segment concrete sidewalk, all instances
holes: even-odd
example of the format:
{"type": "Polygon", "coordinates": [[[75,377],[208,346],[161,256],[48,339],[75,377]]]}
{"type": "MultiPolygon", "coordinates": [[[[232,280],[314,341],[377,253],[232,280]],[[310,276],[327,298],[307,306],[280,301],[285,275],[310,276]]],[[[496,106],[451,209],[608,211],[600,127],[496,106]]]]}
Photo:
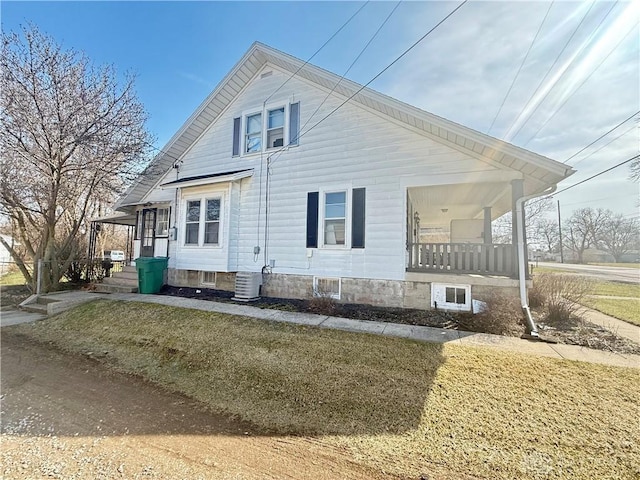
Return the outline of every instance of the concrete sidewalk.
{"type": "Polygon", "coordinates": [[[114,300],[152,303],[197,310],[244,316],[258,319],[349,331],[404,338],[419,341],[494,348],[526,354],[560,359],[580,361],[617,366],[640,368],[640,355],[624,355],[572,345],[552,344],[518,338],[429,327],[398,324],[385,322],[365,321],[305,313],[265,309],[243,304],[221,303],[211,301],[160,295],[121,294],[100,294],[78,291],[59,294],[70,306],[99,298],[114,300]]]}

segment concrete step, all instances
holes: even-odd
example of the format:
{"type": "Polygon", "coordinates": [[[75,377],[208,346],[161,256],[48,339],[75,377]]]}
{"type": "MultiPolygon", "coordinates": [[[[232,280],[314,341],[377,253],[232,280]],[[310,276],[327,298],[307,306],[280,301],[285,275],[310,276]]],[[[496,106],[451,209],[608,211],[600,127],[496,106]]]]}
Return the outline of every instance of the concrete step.
{"type": "Polygon", "coordinates": [[[59,300],[60,299],[50,297],[40,296],[38,298],[36,303],[42,305],[46,305],[50,303],[58,302],[59,300]]]}
{"type": "Polygon", "coordinates": [[[138,293],[137,283],[135,287],[134,286],[130,286],[107,284],[103,283],[101,284],[97,284],[95,291],[98,293],[138,293]]]}
{"type": "Polygon", "coordinates": [[[123,266],[122,271],[124,273],[136,273],[137,275],[137,271],[135,266],[123,266]]]}
{"type": "Polygon", "coordinates": [[[115,277],[107,277],[103,279],[102,283],[105,284],[115,285],[130,286],[137,286],[138,284],[138,279],[117,278],[115,277]]]}
{"type": "Polygon", "coordinates": [[[110,278],[120,278],[132,280],[137,280],[138,276],[137,272],[113,272],[110,278]]]}
{"type": "Polygon", "coordinates": [[[47,314],[47,304],[33,303],[31,304],[25,305],[20,308],[23,310],[29,312],[37,313],[42,314],[46,316],[47,314]]]}

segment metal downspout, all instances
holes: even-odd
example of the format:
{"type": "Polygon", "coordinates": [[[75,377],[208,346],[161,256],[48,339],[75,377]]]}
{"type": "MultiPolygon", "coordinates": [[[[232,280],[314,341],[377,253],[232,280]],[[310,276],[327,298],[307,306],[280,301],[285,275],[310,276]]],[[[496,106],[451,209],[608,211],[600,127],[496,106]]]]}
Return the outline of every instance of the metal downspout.
{"type": "Polygon", "coordinates": [[[520,197],[516,201],[516,213],[517,223],[516,227],[518,256],[518,272],[519,286],[521,305],[532,337],[539,337],[538,331],[532,317],[528,301],[526,286],[526,275],[527,255],[524,244],[524,218],[523,211],[524,203],[529,200],[535,198],[550,195],[556,190],[557,186],[552,186],[543,192],[527,196],[520,197]]]}

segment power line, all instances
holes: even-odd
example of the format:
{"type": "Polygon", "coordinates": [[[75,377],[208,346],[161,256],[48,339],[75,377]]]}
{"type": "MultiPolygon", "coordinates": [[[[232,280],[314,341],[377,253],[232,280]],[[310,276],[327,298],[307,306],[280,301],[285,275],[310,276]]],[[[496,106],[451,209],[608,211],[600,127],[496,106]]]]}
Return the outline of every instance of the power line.
{"type": "Polygon", "coordinates": [[[580,90],[580,89],[593,75],[611,55],[615,50],[629,35],[633,31],[633,27],[625,35],[614,47],[608,55],[604,57],[596,67],[580,84],[564,101],[554,112],[536,131],[523,145],[524,146],[528,145],[537,135],[557,114],[571,98],[576,93],[580,90]]]}
{"type": "Polygon", "coordinates": [[[529,104],[535,97],[553,69],[556,65],[570,43],[582,25],[595,4],[597,2],[594,0],[576,27],[573,32],[565,43],[563,47],[556,57],[553,63],[549,68],[536,87],[533,94],[529,98],[525,106],[529,104]]]}
{"type": "Polygon", "coordinates": [[[489,134],[501,112],[510,94],[533,47],[552,8],[554,1],[552,1],[549,6],[544,16],[532,41],[529,46],[527,51],[522,61],[500,106],[489,128],[486,133],[489,134]]]}
{"type": "Polygon", "coordinates": [[[639,154],[615,165],[604,170],[587,178],[575,184],[569,186],[551,194],[549,197],[552,197],[584,183],[615,169],[623,165],[638,159],[640,159],[640,154],[639,154]]]}
{"type": "Polygon", "coordinates": [[[357,95],[369,85],[383,74],[420,43],[435,30],[461,8],[465,4],[470,0],[465,0],[448,14],[426,33],[419,39],[415,42],[400,55],[365,84],[333,110],[319,121],[307,130],[299,135],[300,138],[308,133],[333,114],[357,95]]]}
{"type": "Polygon", "coordinates": [[[292,79],[303,68],[332,40],[368,5],[371,0],[367,0],[347,21],[343,23],[337,31],[329,37],[329,39],[323,43],[321,47],[316,50],[294,73],[273,92],[265,99],[264,103],[265,103],[292,79]]]}
{"type": "Polygon", "coordinates": [[[600,136],[595,140],[576,152],[565,160],[563,163],[567,164],[567,162],[581,153],[591,146],[598,142],[600,140],[605,137],[609,134],[640,113],[640,111],[637,111],[627,118],[600,136]]]}
{"type": "Polygon", "coordinates": [[[576,166],[585,160],[596,154],[598,152],[628,133],[636,127],[632,125],[632,127],[628,129],[621,134],[615,137],[589,154],[586,156],[577,161],[572,167],[576,166]]]}
{"type": "Polygon", "coordinates": [[[319,110],[322,106],[335,90],[355,64],[361,57],[391,17],[395,12],[402,2],[401,0],[395,6],[387,16],[383,22],[376,31],[370,39],[365,45],[338,81],[331,90],[325,97],[302,127],[301,126],[300,131],[303,130],[319,110]]]}

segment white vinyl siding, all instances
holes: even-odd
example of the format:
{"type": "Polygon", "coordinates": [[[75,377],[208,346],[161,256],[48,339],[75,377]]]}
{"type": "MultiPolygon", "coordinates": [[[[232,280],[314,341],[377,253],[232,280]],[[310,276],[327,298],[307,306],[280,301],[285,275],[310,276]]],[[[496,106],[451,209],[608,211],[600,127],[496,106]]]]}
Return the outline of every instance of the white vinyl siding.
{"type": "MultiPolygon", "coordinates": [[[[246,116],[255,114],[266,98],[291,77],[270,66],[271,76],[261,79],[257,76],[182,157],[181,178],[247,168],[254,169],[254,176],[233,184],[233,203],[223,196],[220,232],[220,248],[228,246],[227,257],[200,253],[205,248],[182,248],[182,242],[170,242],[170,260],[179,269],[222,271],[260,271],[265,261],[263,257],[265,228],[268,236],[268,261],[275,259],[275,273],[341,278],[348,277],[399,280],[405,280],[405,219],[406,182],[417,182],[421,185],[455,183],[461,179],[472,183],[481,177],[491,182],[498,169],[386,118],[348,102],[323,122],[305,134],[299,146],[277,153],[269,168],[269,186],[268,225],[265,225],[265,173],[260,177],[261,155],[243,155],[246,116]],[[306,247],[306,201],[308,192],[319,192],[318,244],[324,243],[323,211],[325,192],[347,191],[345,245],[316,248],[310,253],[306,247]],[[366,187],[367,216],[366,229],[366,249],[350,249],[350,190],[366,187]],[[241,116],[240,157],[232,157],[230,147],[234,119],[241,116]],[[253,251],[259,245],[262,251],[257,259],[253,251]]],[[[311,115],[327,96],[325,91],[296,76],[279,91],[262,116],[266,126],[267,111],[291,104],[301,102],[299,125],[305,125],[311,115]]],[[[311,122],[321,113],[335,109],[342,102],[331,96],[311,122]]],[[[157,188],[151,197],[166,198],[174,195],[174,190],[157,188]]],[[[289,140],[287,122],[285,118],[285,146],[289,140]]],[[[173,180],[176,173],[172,168],[166,178],[173,180]]],[[[185,208],[183,202],[177,216],[184,216],[185,208]]],[[[184,218],[179,218],[177,225],[184,230],[184,218]]],[[[212,198],[205,192],[198,198],[212,198]]]]}

